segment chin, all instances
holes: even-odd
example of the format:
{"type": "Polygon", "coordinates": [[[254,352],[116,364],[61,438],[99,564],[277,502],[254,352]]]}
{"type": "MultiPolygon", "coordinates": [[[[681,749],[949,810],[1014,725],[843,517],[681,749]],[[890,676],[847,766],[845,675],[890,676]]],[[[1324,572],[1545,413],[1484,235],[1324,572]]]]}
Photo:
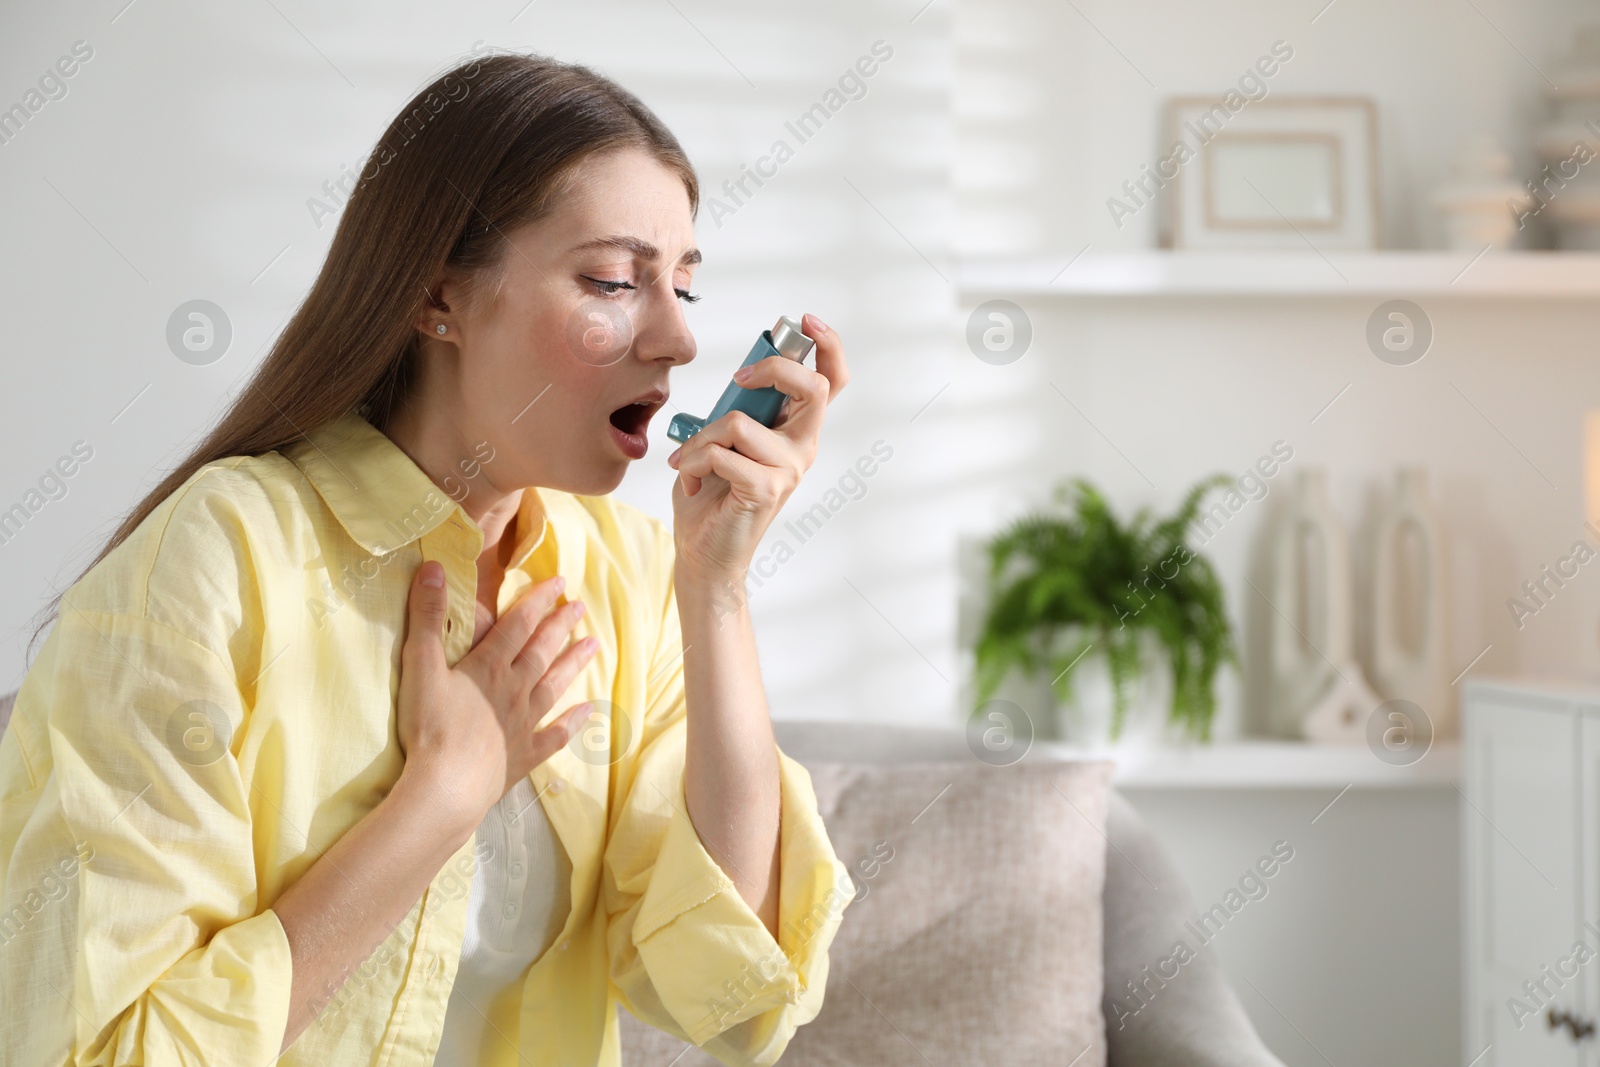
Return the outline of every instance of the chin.
{"type": "Polygon", "coordinates": [[[547,487],[576,495],[589,496],[601,496],[611,493],[620,485],[631,463],[626,460],[618,458],[607,461],[600,460],[576,470],[565,472],[567,476],[547,487]]]}

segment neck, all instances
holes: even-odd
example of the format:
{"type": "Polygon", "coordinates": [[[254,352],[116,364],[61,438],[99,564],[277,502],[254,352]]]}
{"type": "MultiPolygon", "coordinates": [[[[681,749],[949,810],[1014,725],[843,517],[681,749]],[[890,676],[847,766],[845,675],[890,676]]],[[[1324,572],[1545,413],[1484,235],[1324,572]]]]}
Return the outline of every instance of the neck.
{"type": "Polygon", "coordinates": [[[429,415],[429,405],[408,405],[392,416],[384,432],[449,498],[459,497],[462,485],[470,490],[459,502],[462,509],[483,532],[482,558],[504,560],[514,546],[514,520],[520,507],[524,490],[520,487],[503,491],[495,487],[483,469],[469,482],[462,471],[462,462],[474,456],[472,445],[459,432],[459,423],[437,415],[429,415]]]}

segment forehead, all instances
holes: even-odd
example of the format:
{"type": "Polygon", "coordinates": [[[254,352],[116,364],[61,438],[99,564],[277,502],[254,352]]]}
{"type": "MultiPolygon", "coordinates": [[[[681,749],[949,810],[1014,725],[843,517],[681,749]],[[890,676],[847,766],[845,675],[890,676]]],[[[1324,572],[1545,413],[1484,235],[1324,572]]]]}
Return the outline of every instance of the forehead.
{"type": "Polygon", "coordinates": [[[560,239],[559,253],[594,237],[620,235],[641,238],[657,246],[668,259],[675,260],[695,243],[687,189],[679,173],[639,149],[626,149],[593,154],[577,165],[567,191],[547,218],[546,235],[560,239]]]}

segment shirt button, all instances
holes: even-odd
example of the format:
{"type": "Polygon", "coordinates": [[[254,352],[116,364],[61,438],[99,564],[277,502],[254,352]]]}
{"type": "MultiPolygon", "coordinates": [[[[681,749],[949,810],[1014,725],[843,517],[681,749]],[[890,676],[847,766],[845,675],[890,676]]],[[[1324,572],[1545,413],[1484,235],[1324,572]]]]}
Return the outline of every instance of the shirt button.
{"type": "Polygon", "coordinates": [[[504,914],[507,918],[511,918],[515,916],[517,908],[516,904],[513,902],[507,902],[504,907],[504,914]]]}
{"type": "Polygon", "coordinates": [[[561,794],[566,789],[566,783],[564,779],[557,777],[552,780],[549,787],[551,793],[557,795],[561,794]]]}
{"type": "Polygon", "coordinates": [[[510,873],[513,878],[521,877],[523,870],[523,865],[519,862],[513,862],[510,867],[510,873]]]}

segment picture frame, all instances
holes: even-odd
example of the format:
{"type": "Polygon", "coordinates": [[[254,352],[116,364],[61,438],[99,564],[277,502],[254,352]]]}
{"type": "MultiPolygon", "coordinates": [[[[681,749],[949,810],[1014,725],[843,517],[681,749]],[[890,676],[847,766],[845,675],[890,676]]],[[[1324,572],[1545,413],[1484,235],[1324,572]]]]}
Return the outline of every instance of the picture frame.
{"type": "Polygon", "coordinates": [[[1366,96],[1280,96],[1253,100],[1229,93],[1230,108],[1223,97],[1177,96],[1168,101],[1163,156],[1157,169],[1164,178],[1168,209],[1163,244],[1176,249],[1280,249],[1327,250],[1372,249],[1380,247],[1376,105],[1366,96]]]}

